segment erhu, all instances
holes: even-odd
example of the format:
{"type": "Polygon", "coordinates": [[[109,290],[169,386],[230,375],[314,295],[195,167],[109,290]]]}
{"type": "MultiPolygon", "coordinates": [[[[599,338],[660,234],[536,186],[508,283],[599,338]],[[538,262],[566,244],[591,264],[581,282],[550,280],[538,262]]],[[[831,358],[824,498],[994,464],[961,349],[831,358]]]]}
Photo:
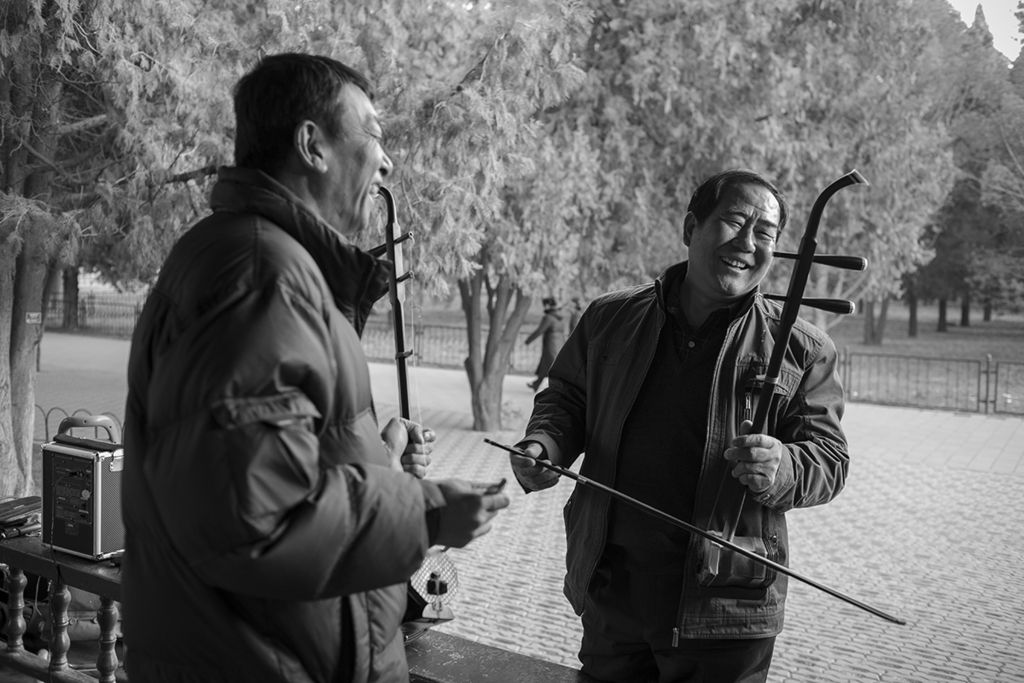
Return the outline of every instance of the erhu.
{"type": "MultiPolygon", "coordinates": [[[[781,323],[763,380],[751,433],[763,433],[779,383],[782,363],[799,307],[805,305],[836,313],[853,313],[853,302],[835,299],[803,298],[810,267],[815,263],[852,270],[864,270],[867,264],[864,258],[833,255],[817,255],[817,232],[825,205],[832,196],[842,188],[855,184],[868,184],[859,171],[853,170],[839,178],[823,190],[814,203],[797,253],[775,252],[774,256],[797,260],[786,296],[766,295],[766,298],[784,301],[781,323]]],[[[906,624],[905,620],[890,614],[807,577],[767,557],[763,547],[734,537],[736,522],[722,532],[705,530],[607,486],[543,459],[534,458],[518,448],[485,439],[486,443],[529,459],[537,465],[571,479],[582,485],[599,490],[654,517],[702,538],[705,543],[704,577],[712,586],[725,564],[734,563],[737,555],[762,568],[764,572],[751,574],[754,581],[765,580],[767,570],[782,573],[863,610],[896,624],[906,624]],[[733,555],[725,554],[723,550],[731,551],[733,555]]],[[[746,497],[744,492],[740,505],[741,510],[746,497]]],[[[738,522],[740,509],[735,515],[738,522]]]]}
{"type": "MultiPolygon", "coordinates": [[[[775,252],[775,256],[796,260],[787,294],[783,296],[767,294],[765,298],[784,301],[779,328],[765,374],[756,378],[762,383],[750,433],[765,433],[769,414],[777,397],[782,365],[801,304],[840,314],[851,314],[854,310],[854,303],[840,299],[803,298],[811,266],[815,263],[853,270],[864,270],[868,264],[864,258],[833,255],[817,255],[817,233],[825,204],[838,190],[853,184],[868,184],[862,175],[854,170],[836,180],[821,192],[814,203],[797,253],[775,252]]],[[[762,588],[775,579],[764,563],[743,561],[744,557],[722,552],[722,546],[705,538],[701,551],[698,579],[704,587],[723,586],[762,588]]],[[[741,494],[732,520],[723,530],[709,532],[766,559],[768,552],[760,536],[735,536],[746,501],[748,488],[741,485],[741,494]]],[[[713,518],[724,488],[730,479],[728,467],[724,472],[709,516],[713,518]]]]}
{"type": "MultiPolygon", "coordinates": [[[[389,294],[392,321],[400,418],[411,419],[408,374],[408,360],[414,353],[413,348],[407,348],[404,314],[405,284],[413,275],[412,270],[405,270],[403,251],[400,245],[413,237],[413,232],[402,232],[398,223],[394,195],[385,187],[381,186],[378,193],[384,200],[386,210],[385,243],[369,250],[370,255],[386,258],[392,266],[389,272],[389,294]]],[[[411,577],[407,587],[407,603],[403,624],[406,642],[422,634],[427,626],[454,618],[452,612],[444,603],[450,598],[458,584],[457,574],[451,561],[442,552],[428,555],[420,569],[411,577]],[[423,597],[424,590],[429,597],[429,601],[423,597]]]]}
{"type": "Polygon", "coordinates": [[[405,271],[403,252],[399,245],[413,237],[411,232],[402,233],[397,221],[394,197],[388,189],[382,186],[379,190],[379,195],[384,199],[386,211],[385,243],[370,250],[370,254],[376,257],[384,256],[392,265],[389,276],[389,292],[394,338],[396,370],[398,381],[399,414],[402,418],[411,419],[409,395],[407,361],[414,351],[406,348],[404,315],[403,308],[405,297],[405,282],[413,276],[412,271],[405,271]]]}

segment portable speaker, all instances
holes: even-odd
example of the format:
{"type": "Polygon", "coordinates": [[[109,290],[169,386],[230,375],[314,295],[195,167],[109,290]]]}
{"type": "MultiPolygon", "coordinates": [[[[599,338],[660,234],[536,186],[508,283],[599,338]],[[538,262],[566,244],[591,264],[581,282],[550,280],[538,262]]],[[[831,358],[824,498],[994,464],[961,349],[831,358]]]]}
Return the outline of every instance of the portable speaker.
{"type": "Polygon", "coordinates": [[[120,444],[113,441],[113,419],[102,415],[70,417],[62,420],[53,441],[43,444],[42,537],[43,545],[78,556],[97,560],[110,557],[124,550],[124,528],[121,519],[121,475],[123,467],[123,451],[120,444]],[[101,428],[107,432],[108,441],[71,436],[68,431],[80,427],[101,428]]]}

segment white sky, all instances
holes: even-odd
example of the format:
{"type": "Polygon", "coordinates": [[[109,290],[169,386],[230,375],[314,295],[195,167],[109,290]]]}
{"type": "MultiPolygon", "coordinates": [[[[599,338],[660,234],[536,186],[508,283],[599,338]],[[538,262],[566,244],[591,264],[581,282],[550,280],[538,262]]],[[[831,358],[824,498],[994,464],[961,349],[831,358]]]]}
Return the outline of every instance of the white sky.
{"type": "Polygon", "coordinates": [[[961,13],[965,23],[969,26],[973,23],[975,12],[978,5],[982,6],[993,40],[994,47],[1004,53],[1011,61],[1016,59],[1020,51],[1020,46],[1018,30],[1018,23],[1014,15],[1018,0],[949,0],[950,4],[961,13]]]}

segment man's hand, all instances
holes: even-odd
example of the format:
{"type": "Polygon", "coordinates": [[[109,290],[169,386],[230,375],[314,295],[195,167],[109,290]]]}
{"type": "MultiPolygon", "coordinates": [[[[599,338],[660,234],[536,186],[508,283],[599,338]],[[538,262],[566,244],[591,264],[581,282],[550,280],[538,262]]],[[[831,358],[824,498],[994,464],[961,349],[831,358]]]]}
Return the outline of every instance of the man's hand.
{"type": "Polygon", "coordinates": [[[450,547],[463,547],[472,540],[490,531],[491,521],[498,511],[510,505],[508,495],[500,491],[493,493],[487,493],[488,488],[493,485],[484,483],[472,483],[460,480],[450,479],[436,482],[445,498],[446,504],[438,510],[440,517],[436,538],[432,539],[435,544],[450,547]]]}
{"type": "Polygon", "coordinates": [[[753,423],[746,419],[740,426],[740,434],[732,442],[732,446],[723,453],[727,461],[734,463],[731,474],[756,495],[765,491],[774,483],[785,448],[779,440],[765,434],[749,434],[753,423]]]}
{"type": "MultiPolygon", "coordinates": [[[[510,463],[517,479],[524,488],[531,491],[543,490],[554,486],[558,481],[561,475],[553,471],[536,464],[528,458],[514,454],[510,454],[510,463]]],[[[543,446],[538,443],[534,442],[526,445],[523,451],[534,458],[547,459],[543,446]]]]}
{"type": "Polygon", "coordinates": [[[407,419],[395,417],[388,422],[381,433],[381,437],[388,451],[393,467],[398,470],[407,472],[419,478],[425,477],[427,469],[431,461],[430,456],[436,436],[433,431],[407,419]]]}

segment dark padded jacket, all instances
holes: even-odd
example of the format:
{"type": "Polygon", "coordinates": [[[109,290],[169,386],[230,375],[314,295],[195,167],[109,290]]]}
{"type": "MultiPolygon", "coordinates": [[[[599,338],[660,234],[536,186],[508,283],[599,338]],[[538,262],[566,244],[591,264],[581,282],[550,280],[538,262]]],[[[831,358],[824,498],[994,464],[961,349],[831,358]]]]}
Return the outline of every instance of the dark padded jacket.
{"type": "Polygon", "coordinates": [[[123,515],[127,532],[122,595],[129,675],[133,681],[355,682],[408,680],[400,623],[405,608],[405,581],[417,569],[429,545],[425,512],[444,503],[437,486],[392,468],[381,440],[372,401],[368,369],[358,336],[373,301],[386,291],[388,265],[357,249],[308,210],[290,192],[263,173],[225,167],[211,195],[212,214],[189,230],[173,248],[139,319],[132,342],[124,441],[123,515]]]}
{"type": "MultiPolygon", "coordinates": [[[[666,278],[685,277],[686,263],[675,266],[655,282],[602,296],[590,304],[551,368],[549,389],[538,395],[524,441],[540,442],[554,463],[568,467],[585,451],[580,473],[597,482],[614,487],[621,430],[642,385],[667,317],[662,294],[666,278]]],[[[843,391],[837,373],[837,352],[829,336],[799,318],[792,332],[782,369],[777,406],[768,415],[767,432],[785,443],[786,453],[773,486],[759,496],[748,496],[736,535],[762,538],[769,558],[788,565],[787,510],[827,503],[842,490],[850,461],[840,422],[843,410],[843,391]]],[[[749,309],[730,323],[714,372],[704,452],[690,455],[702,459],[692,521],[703,529],[721,530],[732,523],[743,488],[728,475],[717,507],[714,502],[727,465],[722,456],[744,419],[752,419],[761,387],[757,377],[764,375],[780,323],[781,307],[756,293],[749,309]]],[[[787,576],[771,572],[776,578],[766,588],[702,587],[698,581],[701,540],[691,534],[676,633],[681,638],[748,638],[774,635],[782,630],[787,576]]],[[[577,613],[582,611],[584,596],[606,542],[610,496],[578,484],[566,504],[567,558],[566,595],[577,613]]]]}

